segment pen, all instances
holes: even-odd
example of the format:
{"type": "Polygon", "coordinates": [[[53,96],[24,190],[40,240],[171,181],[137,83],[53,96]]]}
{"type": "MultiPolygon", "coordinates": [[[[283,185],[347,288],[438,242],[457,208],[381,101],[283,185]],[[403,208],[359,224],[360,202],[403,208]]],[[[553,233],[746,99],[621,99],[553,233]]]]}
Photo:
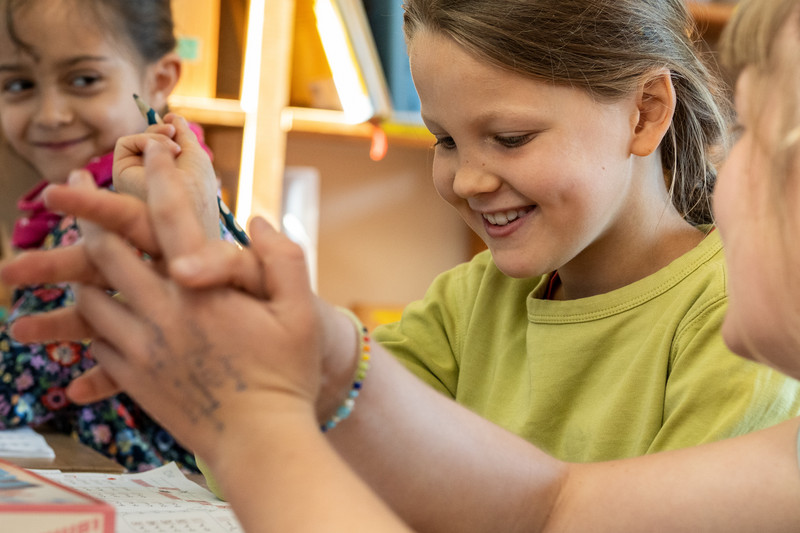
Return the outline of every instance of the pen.
{"type": "MultiPolygon", "coordinates": [[[[250,245],[250,240],[246,233],[238,223],[230,210],[220,197],[217,195],[217,201],[219,213],[226,228],[231,232],[238,243],[246,247],[250,245]]],[[[163,120],[153,108],[144,103],[142,99],[136,94],[132,94],[138,108],[144,117],[147,119],[148,125],[163,124],[163,120]]]]}

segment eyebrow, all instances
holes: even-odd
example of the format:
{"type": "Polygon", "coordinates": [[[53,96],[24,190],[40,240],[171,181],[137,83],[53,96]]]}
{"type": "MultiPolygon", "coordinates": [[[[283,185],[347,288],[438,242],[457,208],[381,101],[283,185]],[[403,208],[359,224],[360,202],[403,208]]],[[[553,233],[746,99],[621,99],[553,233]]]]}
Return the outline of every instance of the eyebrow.
{"type": "MultiPolygon", "coordinates": [[[[84,62],[102,62],[110,60],[107,56],[89,55],[78,56],[72,57],[57,63],[57,67],[60,68],[71,67],[84,62]]],[[[7,64],[0,64],[0,71],[18,71],[23,70],[26,68],[19,63],[9,63],[7,64]]],[[[38,56],[33,55],[34,62],[38,62],[39,60],[38,56]]]]}

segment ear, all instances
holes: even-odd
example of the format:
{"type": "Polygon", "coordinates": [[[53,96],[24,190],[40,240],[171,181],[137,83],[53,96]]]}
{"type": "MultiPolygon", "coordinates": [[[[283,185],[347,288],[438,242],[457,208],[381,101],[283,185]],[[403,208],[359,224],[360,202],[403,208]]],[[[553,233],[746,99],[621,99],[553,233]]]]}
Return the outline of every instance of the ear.
{"type": "Polygon", "coordinates": [[[669,69],[661,69],[650,74],[640,85],[637,91],[636,98],[638,112],[633,120],[634,124],[633,138],[631,144],[631,153],[638,156],[648,156],[657,149],[671,124],[676,105],[676,96],[669,69]]]}
{"type": "Polygon", "coordinates": [[[166,109],[168,98],[177,84],[179,80],[181,72],[181,60],[176,52],[170,52],[151,65],[147,66],[146,71],[145,85],[147,97],[147,102],[155,109],[160,111],[166,109]]]}

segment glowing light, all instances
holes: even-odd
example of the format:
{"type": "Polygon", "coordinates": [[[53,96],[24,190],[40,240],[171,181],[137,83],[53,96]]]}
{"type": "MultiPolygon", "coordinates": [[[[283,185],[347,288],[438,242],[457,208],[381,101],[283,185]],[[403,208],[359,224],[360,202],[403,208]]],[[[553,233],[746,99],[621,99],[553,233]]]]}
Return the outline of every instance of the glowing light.
{"type": "Polygon", "coordinates": [[[345,24],[339,11],[330,0],[315,0],[314,7],[318,30],[326,56],[332,72],[333,78],[342,106],[346,122],[356,124],[364,122],[373,117],[375,111],[359,69],[358,62],[350,44],[345,24]]]}

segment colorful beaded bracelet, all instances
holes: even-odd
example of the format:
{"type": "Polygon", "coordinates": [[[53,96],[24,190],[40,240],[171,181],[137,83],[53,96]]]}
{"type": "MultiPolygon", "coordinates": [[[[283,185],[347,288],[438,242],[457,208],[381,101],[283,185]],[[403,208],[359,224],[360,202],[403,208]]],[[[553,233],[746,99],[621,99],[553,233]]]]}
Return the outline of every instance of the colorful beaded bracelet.
{"type": "Polygon", "coordinates": [[[343,308],[338,308],[338,310],[350,318],[357,330],[359,346],[358,348],[359,358],[353,382],[343,403],[337,408],[335,412],[329,420],[320,426],[321,432],[326,432],[334,428],[342,421],[349,417],[353,410],[355,404],[355,400],[358,396],[362,387],[364,379],[369,368],[370,354],[370,339],[367,328],[363,325],[356,315],[347,309],[343,308]]]}

